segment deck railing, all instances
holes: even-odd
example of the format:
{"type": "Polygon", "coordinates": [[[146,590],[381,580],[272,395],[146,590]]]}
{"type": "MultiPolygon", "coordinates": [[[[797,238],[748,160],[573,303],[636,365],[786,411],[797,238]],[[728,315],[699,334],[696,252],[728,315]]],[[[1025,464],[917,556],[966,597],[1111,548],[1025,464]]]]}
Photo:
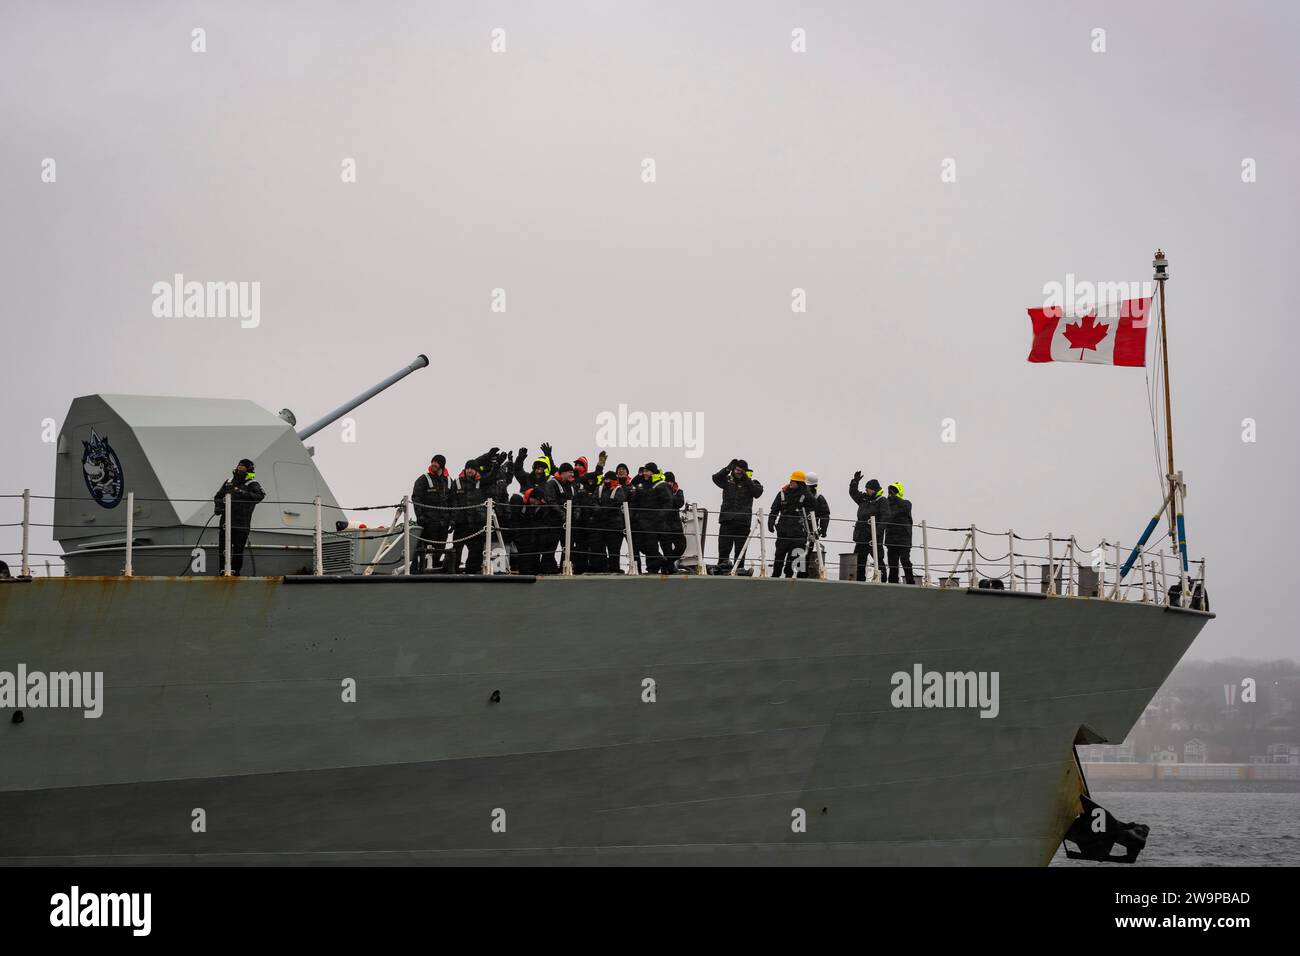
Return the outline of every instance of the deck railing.
{"type": "MultiPolygon", "coordinates": [[[[766,510],[720,517],[692,503],[681,510],[599,506],[582,499],[536,505],[489,499],[482,505],[443,506],[416,516],[408,496],[395,503],[338,508],[339,513],[392,512],[387,524],[363,530],[354,523],[327,528],[320,496],[308,501],[262,500],[247,531],[299,535],[311,544],[254,543],[256,550],[310,552],[311,573],[326,575],[326,554],[363,535],[378,547],[360,561],[362,573],[408,574],[443,568],[451,550],[483,556],[474,573],[641,574],[658,572],[666,555],[692,574],[718,573],[774,577],[773,556],[786,557],[786,572],[801,577],[879,583],[907,581],[902,561],[890,570],[885,559],[901,528],[873,519],[860,527],[853,519],[830,518],[823,534],[814,515],[786,517],[772,531],[766,510]],[[718,566],[719,538],[737,539],[737,521],[748,525],[737,559],[718,566]],[[286,507],[311,508],[311,525],[270,524],[258,518],[269,513],[299,514],[286,507]],[[727,533],[712,525],[721,517],[729,518],[727,533]]],[[[923,518],[912,525],[910,555],[913,581],[919,587],[967,588],[1167,605],[1171,600],[1186,605],[1205,590],[1205,559],[1194,561],[1184,568],[1178,554],[1152,543],[1135,555],[1118,542],[1080,543],[1075,536],[1031,535],[964,525],[931,524],[923,518]],[[1120,572],[1129,557],[1134,557],[1127,575],[1120,572]]],[[[141,532],[178,525],[151,525],[138,520],[137,504],[212,505],[212,499],[149,499],[127,492],[118,520],[93,524],[98,539],[80,553],[121,553],[121,575],[134,576],[137,553],[144,547],[136,542],[141,532]],[[121,529],[122,539],[101,537],[121,529]]],[[[34,559],[43,559],[47,575],[69,554],[31,551],[32,529],[62,530],[52,521],[35,521],[33,506],[53,508],[54,496],[23,493],[0,496],[0,504],[19,504],[18,521],[0,522],[0,529],[19,530],[19,551],[0,553],[0,559],[18,558],[18,576],[32,576],[34,559]]],[[[228,522],[219,536],[210,519],[193,543],[196,550],[215,549],[222,557],[223,574],[231,574],[234,529],[228,522]]],[[[83,521],[64,525],[82,532],[89,526],[83,521]]],[[[229,495],[225,498],[226,515],[232,513],[229,495]]]]}

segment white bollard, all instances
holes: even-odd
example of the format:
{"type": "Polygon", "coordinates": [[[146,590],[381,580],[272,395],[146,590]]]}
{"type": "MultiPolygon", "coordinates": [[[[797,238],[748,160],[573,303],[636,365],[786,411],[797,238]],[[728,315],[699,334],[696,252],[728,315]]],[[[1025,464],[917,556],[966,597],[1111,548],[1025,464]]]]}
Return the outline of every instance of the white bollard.
{"type": "Polygon", "coordinates": [[[1075,536],[1071,535],[1069,539],[1068,550],[1068,561],[1067,596],[1074,596],[1075,592],[1076,552],[1076,541],[1075,536]]]}
{"type": "Polygon", "coordinates": [[[313,575],[318,576],[323,576],[323,538],[321,496],[315,496],[313,500],[314,510],[314,568],[313,575]]]}
{"type": "Polygon", "coordinates": [[[924,518],[920,523],[922,536],[923,554],[923,572],[922,587],[929,586],[929,559],[928,540],[927,525],[924,518]]]}
{"type": "Polygon", "coordinates": [[[493,573],[492,561],[494,504],[493,499],[489,497],[485,503],[485,527],[484,532],[485,540],[481,573],[490,577],[493,573]]]}
{"type": "Polygon", "coordinates": [[[1050,596],[1054,596],[1056,592],[1055,583],[1054,548],[1053,534],[1050,530],[1047,536],[1049,557],[1048,574],[1048,580],[1046,593],[1050,596]]]}
{"type": "Polygon", "coordinates": [[[134,492],[128,492],[126,499],[127,508],[126,519],[126,532],[125,559],[123,571],[123,576],[128,577],[133,576],[133,548],[134,526],[134,492]]]}
{"type": "Polygon", "coordinates": [[[977,544],[976,533],[976,526],[972,523],[970,527],[970,562],[971,588],[978,588],[977,554],[976,553],[977,544]]]}
{"type": "Polygon", "coordinates": [[[233,523],[231,507],[232,499],[231,493],[227,493],[224,497],[224,506],[225,530],[223,547],[224,563],[223,576],[232,576],[231,562],[232,558],[232,527],[233,523]]]}
{"type": "Polygon", "coordinates": [[[22,488],[22,562],[18,564],[18,578],[31,578],[30,550],[31,534],[31,488],[22,488]]]}
{"type": "Polygon", "coordinates": [[[827,561],[827,556],[825,546],[819,534],[816,541],[816,546],[818,553],[818,579],[823,580],[828,580],[827,561]]]}
{"type": "Polygon", "coordinates": [[[409,496],[403,496],[401,501],[403,545],[402,551],[403,557],[403,568],[400,573],[409,575],[411,571],[410,526],[409,506],[410,502],[409,496]]]}
{"type": "Polygon", "coordinates": [[[874,583],[879,583],[882,581],[881,568],[881,553],[879,539],[877,532],[877,527],[876,516],[872,515],[869,519],[870,529],[873,546],[873,574],[872,579],[874,583]]]}
{"type": "Polygon", "coordinates": [[[563,562],[561,572],[563,576],[573,576],[573,569],[571,561],[571,538],[572,516],[572,499],[566,499],[564,509],[564,541],[563,562]]]}
{"type": "Polygon", "coordinates": [[[1116,581],[1111,596],[1113,600],[1120,600],[1121,577],[1120,572],[1122,565],[1121,546],[1117,541],[1115,546],[1116,552],[1116,561],[1115,565],[1116,581]]]}
{"type": "Polygon", "coordinates": [[[629,562],[628,575],[635,575],[639,573],[637,569],[637,557],[634,545],[634,538],[630,518],[630,510],[628,502],[625,500],[622,505],[625,535],[628,547],[629,562]]]}
{"type": "Polygon", "coordinates": [[[757,515],[760,547],[760,577],[767,577],[766,559],[765,519],[764,514],[764,510],[760,508],[757,515]]]}
{"type": "Polygon", "coordinates": [[[1096,598],[1106,600],[1106,564],[1105,553],[1109,543],[1103,538],[1097,550],[1101,555],[1100,567],[1098,573],[1098,580],[1096,598]]]}
{"type": "Polygon", "coordinates": [[[697,557],[696,574],[707,576],[707,569],[704,557],[703,541],[700,530],[701,526],[701,521],[698,507],[691,504],[690,508],[693,512],[693,521],[695,542],[698,558],[697,557]]]}
{"type": "Polygon", "coordinates": [[[1014,534],[1013,530],[1009,529],[1007,534],[1008,540],[1008,590],[1015,591],[1014,557],[1015,557],[1014,546],[1014,534]]]}

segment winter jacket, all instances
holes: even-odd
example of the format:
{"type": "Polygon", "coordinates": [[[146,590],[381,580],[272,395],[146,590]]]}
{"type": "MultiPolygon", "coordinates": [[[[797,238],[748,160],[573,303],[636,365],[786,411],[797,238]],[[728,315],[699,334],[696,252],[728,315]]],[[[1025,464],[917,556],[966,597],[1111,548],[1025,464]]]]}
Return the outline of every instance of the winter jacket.
{"type": "Polygon", "coordinates": [[[588,481],[589,475],[577,479],[569,486],[572,490],[573,504],[573,514],[575,531],[585,531],[598,527],[600,522],[598,494],[599,485],[595,479],[588,481]]]}
{"type": "Polygon", "coordinates": [[[855,543],[871,543],[870,518],[876,517],[877,535],[880,541],[884,541],[883,510],[885,499],[883,494],[870,489],[859,490],[859,479],[855,479],[850,482],[849,495],[858,506],[855,525],[853,531],[853,539],[855,543]]]}
{"type": "Polygon", "coordinates": [[[486,510],[485,503],[489,498],[498,499],[500,493],[509,484],[510,476],[507,467],[503,464],[495,476],[482,474],[476,479],[466,477],[464,471],[451,483],[449,491],[449,503],[452,523],[458,528],[483,528],[486,523],[486,510]]]}
{"type": "Polygon", "coordinates": [[[616,481],[602,482],[596,499],[600,509],[597,519],[599,527],[608,530],[623,530],[625,525],[622,509],[623,504],[628,501],[628,491],[624,485],[616,481]]]}
{"type": "MultiPolygon", "coordinates": [[[[912,503],[907,499],[897,496],[890,496],[885,499],[882,510],[883,520],[883,540],[888,547],[910,547],[912,543],[912,503]]],[[[882,519],[878,517],[878,528],[882,519]]]]}
{"type": "Polygon", "coordinates": [[[667,513],[665,520],[665,531],[678,534],[684,533],[684,528],[681,511],[685,506],[684,492],[674,484],[669,485],[671,493],[670,499],[673,510],[667,513]]]}
{"type": "Polygon", "coordinates": [[[554,467],[552,461],[544,455],[539,455],[527,462],[523,459],[516,459],[513,477],[518,481],[521,493],[535,486],[543,487],[552,473],[554,467]],[[532,468],[539,461],[545,464],[545,472],[539,481],[535,479],[532,468]],[[525,463],[529,467],[525,471],[525,463]]]}
{"type": "Polygon", "coordinates": [[[634,478],[630,486],[633,529],[650,533],[661,533],[669,530],[669,519],[673,506],[673,494],[670,485],[661,472],[648,479],[639,477],[634,478]]]}
{"type": "Polygon", "coordinates": [[[565,503],[574,499],[574,493],[572,485],[563,481],[552,475],[546,481],[542,488],[543,499],[545,507],[543,513],[545,517],[544,524],[554,527],[558,526],[560,535],[563,535],[563,527],[565,520],[565,503]]]}
{"type": "Polygon", "coordinates": [[[213,497],[216,508],[216,513],[222,516],[220,524],[224,529],[226,522],[226,517],[224,513],[224,498],[227,493],[231,495],[232,529],[250,529],[253,510],[265,497],[265,492],[259,482],[253,479],[246,479],[241,482],[226,480],[213,497]]]}
{"type": "Polygon", "coordinates": [[[756,500],[760,499],[764,492],[763,485],[748,472],[739,481],[735,479],[731,468],[723,468],[712,476],[713,483],[722,489],[722,500],[719,520],[721,524],[749,526],[756,500]]]}
{"type": "Polygon", "coordinates": [[[815,501],[806,487],[787,484],[777,494],[773,500],[768,517],[768,530],[784,538],[803,538],[806,533],[806,514],[815,511],[815,501]]]}
{"type": "Polygon", "coordinates": [[[445,527],[451,523],[449,507],[451,493],[450,482],[445,471],[436,477],[427,471],[415,480],[411,498],[414,508],[414,520],[419,526],[432,528],[445,527]]]}

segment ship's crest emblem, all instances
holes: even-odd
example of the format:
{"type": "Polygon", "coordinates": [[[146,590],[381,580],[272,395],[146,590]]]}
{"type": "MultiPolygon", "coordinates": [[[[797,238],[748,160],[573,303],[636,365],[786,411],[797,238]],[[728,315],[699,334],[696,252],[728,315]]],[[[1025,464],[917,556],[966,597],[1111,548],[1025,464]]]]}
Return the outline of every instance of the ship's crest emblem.
{"type": "Polygon", "coordinates": [[[92,427],[89,441],[83,441],[84,450],[82,459],[83,475],[89,492],[96,502],[106,508],[113,508],[123,499],[124,477],[120,460],[106,438],[100,438],[92,427]]]}

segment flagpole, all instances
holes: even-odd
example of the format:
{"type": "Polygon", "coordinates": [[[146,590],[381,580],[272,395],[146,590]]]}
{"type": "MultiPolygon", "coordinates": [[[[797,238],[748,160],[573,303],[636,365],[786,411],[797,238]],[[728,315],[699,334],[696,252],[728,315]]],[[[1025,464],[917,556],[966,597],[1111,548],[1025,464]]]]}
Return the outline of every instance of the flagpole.
{"type": "Polygon", "coordinates": [[[1161,348],[1163,365],[1165,420],[1166,427],[1168,499],[1171,547],[1174,552],[1178,551],[1178,535],[1176,525],[1176,515],[1178,510],[1177,493],[1178,480],[1176,474],[1174,460],[1168,347],[1167,342],[1167,320],[1165,290],[1167,275],[1167,261],[1163,250],[1157,249],[1153,261],[1154,279],[1157,284],[1160,309],[1161,348]]]}

